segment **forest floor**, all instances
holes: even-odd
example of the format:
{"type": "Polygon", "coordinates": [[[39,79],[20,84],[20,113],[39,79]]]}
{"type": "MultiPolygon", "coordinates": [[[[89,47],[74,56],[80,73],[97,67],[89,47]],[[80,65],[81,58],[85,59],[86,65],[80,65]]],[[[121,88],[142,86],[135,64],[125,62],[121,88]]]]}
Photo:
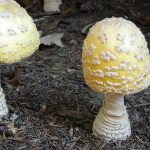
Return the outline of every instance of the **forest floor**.
{"type": "Polygon", "coordinates": [[[1,77],[2,87],[6,96],[9,112],[8,120],[2,120],[4,124],[14,125],[17,130],[16,134],[5,135],[5,133],[1,134],[0,139],[0,150],[146,150],[150,149],[150,88],[136,94],[125,96],[125,103],[128,112],[132,130],[132,134],[127,140],[120,142],[103,142],[95,137],[92,132],[92,123],[101,105],[103,98],[103,94],[99,94],[91,90],[84,82],[81,63],[81,58],[83,41],[89,29],[94,23],[103,19],[103,18],[115,16],[118,17],[123,17],[132,21],[142,30],[146,38],[147,42],[150,42],[150,2],[145,0],[111,0],[107,1],[99,0],[88,1],[82,0],[75,0],[69,1],[65,0],[61,6],[61,12],[52,14],[48,13],[43,13],[41,5],[36,4],[27,10],[34,20],[37,26],[38,30],[42,32],[42,36],[60,33],[64,33],[62,40],[63,46],[56,43],[56,45],[45,46],[41,44],[38,50],[30,58],[11,65],[1,64],[1,77]]]}

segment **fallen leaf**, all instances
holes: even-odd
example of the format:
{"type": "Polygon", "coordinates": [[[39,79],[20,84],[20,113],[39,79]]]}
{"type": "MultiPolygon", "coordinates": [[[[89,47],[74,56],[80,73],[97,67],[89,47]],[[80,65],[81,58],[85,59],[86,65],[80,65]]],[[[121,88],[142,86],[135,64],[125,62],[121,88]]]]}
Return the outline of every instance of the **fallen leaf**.
{"type": "Polygon", "coordinates": [[[69,13],[73,11],[73,7],[69,7],[68,9],[64,10],[63,10],[59,13],[64,15],[69,13]]]}
{"type": "Polygon", "coordinates": [[[16,86],[20,85],[19,78],[21,74],[20,70],[17,68],[15,68],[14,71],[14,75],[12,79],[8,80],[8,83],[14,86],[16,86]]]}
{"type": "Polygon", "coordinates": [[[34,140],[30,140],[23,137],[15,137],[11,138],[8,138],[15,141],[29,144],[33,146],[40,146],[36,143],[37,139],[34,140]]]}
{"type": "Polygon", "coordinates": [[[81,10],[82,11],[86,11],[86,12],[90,11],[94,9],[93,4],[93,2],[92,1],[88,1],[84,3],[81,5],[80,11],[81,10]]]}
{"type": "Polygon", "coordinates": [[[1,134],[5,134],[7,136],[13,136],[15,133],[16,135],[16,133],[18,129],[19,128],[15,128],[14,125],[14,123],[13,122],[9,123],[5,123],[1,122],[0,125],[0,132],[1,134]]]}
{"type": "Polygon", "coordinates": [[[65,126],[63,125],[56,125],[51,121],[49,121],[48,124],[49,125],[52,127],[54,127],[61,128],[65,126]]]}
{"type": "Polygon", "coordinates": [[[79,110],[75,111],[73,110],[61,109],[63,110],[59,110],[55,112],[57,114],[61,116],[74,118],[75,119],[84,119],[84,121],[94,120],[95,116],[94,116],[87,112],[80,112],[79,110]]]}
{"type": "Polygon", "coordinates": [[[59,19],[58,19],[51,23],[46,24],[42,24],[41,27],[42,30],[52,30],[56,28],[59,23],[65,23],[67,24],[70,23],[66,20],[62,18],[61,18],[59,19]]]}
{"type": "Polygon", "coordinates": [[[20,102],[19,104],[23,105],[30,104],[28,102],[20,102]]]}
{"type": "Polygon", "coordinates": [[[14,127],[14,123],[10,123],[8,126],[9,128],[12,132],[14,135],[17,131],[19,129],[14,127]]]}
{"type": "Polygon", "coordinates": [[[26,139],[23,137],[15,137],[14,140],[19,142],[28,143],[32,143],[32,141],[28,139],[26,139]]]}
{"type": "Polygon", "coordinates": [[[77,119],[82,118],[80,117],[78,112],[73,110],[69,110],[63,109],[64,110],[59,110],[55,113],[61,116],[65,116],[75,118],[77,119]]]}
{"type": "Polygon", "coordinates": [[[76,8],[76,7],[80,9],[80,11],[87,11],[85,12],[90,11],[94,9],[93,5],[94,7],[94,2],[91,0],[85,0],[87,1],[83,0],[70,0],[72,1],[68,0],[65,0],[65,2],[69,5],[71,5],[72,9],[70,8],[69,7],[70,11],[74,11],[72,10],[76,8]]]}
{"type": "Polygon", "coordinates": [[[40,41],[41,43],[42,44],[50,46],[50,45],[54,44],[60,47],[64,47],[62,43],[61,39],[64,35],[64,33],[54,33],[50,35],[48,35],[41,37],[40,41]]]}

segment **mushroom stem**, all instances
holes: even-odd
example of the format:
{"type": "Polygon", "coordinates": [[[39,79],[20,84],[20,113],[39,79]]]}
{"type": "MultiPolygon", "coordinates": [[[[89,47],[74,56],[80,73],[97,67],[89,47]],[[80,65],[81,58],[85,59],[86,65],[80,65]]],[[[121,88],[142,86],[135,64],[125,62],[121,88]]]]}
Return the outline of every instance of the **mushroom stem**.
{"type": "Polygon", "coordinates": [[[122,95],[114,95],[106,94],[105,97],[103,104],[103,109],[112,115],[117,116],[122,116],[122,115],[126,110],[126,108],[124,104],[124,96],[122,95]]]}
{"type": "Polygon", "coordinates": [[[6,115],[8,114],[8,108],[6,102],[5,96],[3,92],[3,88],[2,90],[1,86],[0,84],[0,119],[6,115]]]}
{"type": "Polygon", "coordinates": [[[44,0],[44,11],[47,12],[55,12],[60,11],[59,8],[59,6],[62,2],[62,0],[44,0]]]}
{"type": "Polygon", "coordinates": [[[128,117],[128,116],[125,105],[124,104],[124,96],[122,95],[114,95],[106,94],[105,97],[103,104],[103,106],[100,110],[93,124],[93,132],[96,136],[101,138],[105,140],[115,140],[113,141],[120,140],[124,140],[128,137],[130,136],[131,132],[130,123],[128,117]]]}

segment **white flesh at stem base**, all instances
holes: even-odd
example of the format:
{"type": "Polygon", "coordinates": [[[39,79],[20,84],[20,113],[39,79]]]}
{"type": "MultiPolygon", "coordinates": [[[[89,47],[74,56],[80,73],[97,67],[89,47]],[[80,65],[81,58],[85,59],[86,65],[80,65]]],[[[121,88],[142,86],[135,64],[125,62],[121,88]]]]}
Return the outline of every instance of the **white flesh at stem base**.
{"type": "Polygon", "coordinates": [[[130,122],[129,121],[128,116],[125,105],[124,104],[124,96],[122,95],[114,95],[106,94],[105,97],[102,108],[100,110],[93,124],[93,131],[94,135],[107,141],[111,140],[115,141],[120,140],[125,140],[130,136],[131,132],[130,122]]]}
{"type": "Polygon", "coordinates": [[[3,92],[3,88],[2,90],[1,85],[0,83],[0,121],[1,119],[1,118],[7,115],[8,113],[8,108],[6,102],[5,96],[3,92]]]}
{"type": "Polygon", "coordinates": [[[44,0],[44,11],[47,12],[59,12],[60,10],[59,11],[59,6],[62,2],[62,0],[44,0]]]}

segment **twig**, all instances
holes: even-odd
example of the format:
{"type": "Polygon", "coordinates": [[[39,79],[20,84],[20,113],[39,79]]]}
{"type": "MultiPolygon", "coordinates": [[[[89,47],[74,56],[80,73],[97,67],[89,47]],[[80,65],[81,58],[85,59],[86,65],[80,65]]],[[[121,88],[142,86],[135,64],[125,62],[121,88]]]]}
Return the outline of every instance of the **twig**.
{"type": "Polygon", "coordinates": [[[93,23],[91,23],[87,25],[81,30],[81,33],[86,34],[87,30],[92,26],[95,24],[93,23]]]}
{"type": "Polygon", "coordinates": [[[138,107],[141,107],[150,105],[150,103],[145,103],[143,104],[133,105],[126,108],[138,107]]]}

